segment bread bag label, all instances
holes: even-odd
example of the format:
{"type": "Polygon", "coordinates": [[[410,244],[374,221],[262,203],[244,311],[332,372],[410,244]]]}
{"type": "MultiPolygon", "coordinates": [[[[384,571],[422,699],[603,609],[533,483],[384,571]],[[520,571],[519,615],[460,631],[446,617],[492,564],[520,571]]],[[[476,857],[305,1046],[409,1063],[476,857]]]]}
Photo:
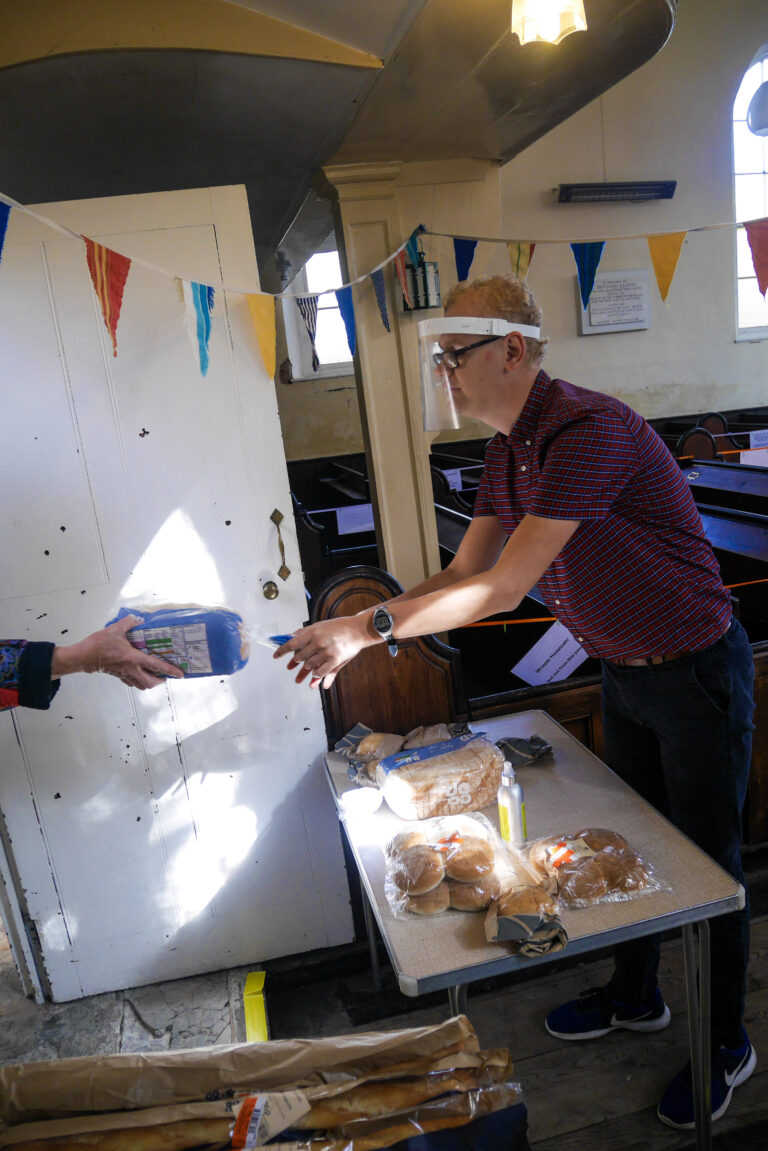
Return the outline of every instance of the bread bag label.
{"type": "Polygon", "coordinates": [[[379,761],[378,767],[386,774],[404,767],[422,763],[438,756],[449,754],[464,747],[468,744],[476,740],[485,738],[485,732],[475,733],[470,732],[455,737],[449,740],[419,748],[398,752],[379,761]]]}
{"type": "Polygon", "coordinates": [[[235,1123],[230,1144],[233,1148],[244,1149],[261,1146],[291,1126],[310,1111],[311,1105],[305,1094],[300,1091],[287,1091],[285,1092],[250,1095],[242,1102],[235,1123]]]}
{"type": "Polygon", "coordinates": [[[557,869],[564,864],[575,860],[591,858],[596,854],[594,850],[590,848],[584,839],[563,840],[547,851],[547,863],[555,869],[557,869]]]}

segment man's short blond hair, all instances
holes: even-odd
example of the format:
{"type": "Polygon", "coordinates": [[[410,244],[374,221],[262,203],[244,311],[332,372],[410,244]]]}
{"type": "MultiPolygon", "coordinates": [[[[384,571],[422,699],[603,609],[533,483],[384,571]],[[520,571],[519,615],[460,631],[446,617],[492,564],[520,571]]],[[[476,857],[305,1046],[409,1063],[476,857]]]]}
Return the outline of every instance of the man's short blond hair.
{"type": "MultiPolygon", "coordinates": [[[[510,275],[481,276],[471,280],[460,282],[450,289],[443,301],[444,309],[459,307],[463,298],[469,295],[481,297],[488,315],[533,326],[541,326],[541,311],[526,283],[510,275]]],[[[539,365],[544,357],[548,339],[534,339],[526,337],[527,359],[533,365],[539,365]]]]}

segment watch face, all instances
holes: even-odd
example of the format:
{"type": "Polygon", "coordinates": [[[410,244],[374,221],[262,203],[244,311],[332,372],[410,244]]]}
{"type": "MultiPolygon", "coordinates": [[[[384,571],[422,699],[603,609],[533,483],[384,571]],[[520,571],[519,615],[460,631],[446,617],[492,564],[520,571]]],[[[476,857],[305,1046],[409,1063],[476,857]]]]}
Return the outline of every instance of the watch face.
{"type": "Polygon", "coordinates": [[[390,633],[392,626],[392,618],[387,610],[383,608],[379,608],[374,612],[373,625],[376,631],[383,635],[390,633]]]}

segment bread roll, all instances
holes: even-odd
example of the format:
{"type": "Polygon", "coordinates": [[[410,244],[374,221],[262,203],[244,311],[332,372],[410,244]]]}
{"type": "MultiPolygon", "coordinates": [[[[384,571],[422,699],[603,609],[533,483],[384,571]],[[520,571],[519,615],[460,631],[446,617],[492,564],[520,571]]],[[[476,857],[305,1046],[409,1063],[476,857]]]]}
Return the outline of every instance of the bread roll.
{"type": "Polygon", "coordinates": [[[401,831],[396,834],[387,846],[386,853],[391,857],[398,855],[412,846],[421,845],[428,843],[428,838],[424,831],[417,829],[401,831]]]}
{"type": "Polygon", "coordinates": [[[407,896],[404,905],[406,910],[415,914],[430,915],[436,914],[446,911],[451,905],[450,889],[448,882],[442,881],[433,889],[424,894],[407,896]]]}
{"type": "Polygon", "coordinates": [[[402,851],[394,858],[391,873],[392,882],[399,890],[408,895],[422,895],[436,888],[444,878],[445,872],[443,857],[440,852],[425,844],[417,844],[402,851]]]}
{"type": "Polygon", "coordinates": [[[491,902],[496,898],[498,891],[498,881],[495,874],[490,874],[473,883],[466,883],[451,881],[446,885],[449,889],[451,907],[457,910],[470,912],[487,909],[491,902]]]}
{"type": "Polygon", "coordinates": [[[554,917],[557,912],[556,905],[551,895],[539,887],[531,886],[521,886],[504,891],[498,898],[496,905],[497,917],[514,917],[520,915],[537,915],[549,917],[554,917]]]}
{"type": "Polygon", "coordinates": [[[451,739],[451,731],[445,723],[428,726],[420,726],[414,729],[404,737],[403,748],[408,749],[427,746],[451,739]]]}
{"type": "Polygon", "coordinates": [[[493,871],[495,860],[495,853],[492,845],[480,837],[469,836],[461,838],[460,842],[450,845],[444,852],[446,874],[448,878],[465,883],[475,882],[493,871]]]}
{"type": "Polygon", "coordinates": [[[629,848],[627,841],[617,832],[603,828],[588,828],[577,832],[573,839],[583,839],[591,849],[597,852],[609,849],[622,851],[629,848]]]}
{"type": "Polygon", "coordinates": [[[376,769],[380,760],[399,751],[402,747],[403,737],[396,734],[372,732],[361,739],[352,757],[360,765],[359,770],[368,778],[374,782],[376,781],[376,769]]]}
{"type": "MultiPolygon", "coordinates": [[[[478,810],[495,802],[503,765],[503,756],[499,749],[488,740],[480,737],[464,743],[460,747],[421,761],[405,764],[387,772],[378,764],[376,778],[391,809],[403,819],[416,820],[442,815],[449,815],[478,810]]],[[[411,754],[419,756],[418,749],[411,754]]]]}

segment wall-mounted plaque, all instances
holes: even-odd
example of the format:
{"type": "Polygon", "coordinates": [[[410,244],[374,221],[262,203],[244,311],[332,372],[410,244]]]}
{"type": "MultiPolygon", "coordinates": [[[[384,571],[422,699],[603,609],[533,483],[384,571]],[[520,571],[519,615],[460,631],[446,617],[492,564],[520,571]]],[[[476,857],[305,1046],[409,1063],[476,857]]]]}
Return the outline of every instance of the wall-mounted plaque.
{"type": "Polygon", "coordinates": [[[586,309],[582,309],[577,280],[577,296],[580,319],[580,335],[586,335],[645,329],[650,327],[650,299],[649,276],[647,269],[603,272],[596,274],[593,289],[586,309]]]}

